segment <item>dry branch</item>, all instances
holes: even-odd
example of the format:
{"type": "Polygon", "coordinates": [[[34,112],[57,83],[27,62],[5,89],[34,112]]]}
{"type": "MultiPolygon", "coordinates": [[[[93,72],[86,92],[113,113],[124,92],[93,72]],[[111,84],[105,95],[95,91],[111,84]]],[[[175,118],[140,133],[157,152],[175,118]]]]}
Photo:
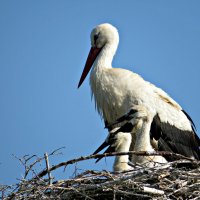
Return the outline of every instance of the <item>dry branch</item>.
{"type": "Polygon", "coordinates": [[[49,185],[53,184],[52,183],[52,179],[53,179],[51,175],[51,172],[49,171],[50,167],[49,163],[48,154],[46,153],[44,154],[46,166],[48,174],[49,181],[49,185]]]}
{"type": "Polygon", "coordinates": [[[61,167],[76,163],[82,161],[91,159],[95,159],[105,157],[109,157],[119,155],[133,155],[131,154],[142,156],[165,156],[163,155],[173,156],[177,158],[178,159],[184,159],[189,160],[193,162],[194,160],[190,158],[186,157],[182,155],[169,152],[162,151],[158,152],[148,152],[144,151],[138,152],[134,151],[130,151],[128,152],[116,152],[100,154],[91,155],[83,157],[83,156],[80,157],[75,159],[69,160],[65,162],[62,162],[58,164],[53,166],[54,167],[49,168],[49,170],[46,169],[39,173],[35,178],[39,178],[44,176],[49,172],[57,169],[61,167]]]}

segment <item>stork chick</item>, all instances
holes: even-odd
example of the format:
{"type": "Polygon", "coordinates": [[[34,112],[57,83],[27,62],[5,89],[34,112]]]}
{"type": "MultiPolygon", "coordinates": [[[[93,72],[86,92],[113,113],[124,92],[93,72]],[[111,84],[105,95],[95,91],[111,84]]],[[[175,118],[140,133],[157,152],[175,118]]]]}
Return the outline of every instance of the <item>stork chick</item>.
{"type": "MultiPolygon", "coordinates": [[[[102,144],[94,153],[95,155],[107,146],[109,146],[105,152],[103,153],[116,152],[128,152],[131,144],[132,139],[131,134],[130,132],[120,132],[123,130],[120,128],[115,128],[115,129],[111,131],[106,139],[102,144]]],[[[132,167],[128,165],[129,161],[129,156],[127,155],[119,155],[121,156],[116,156],[115,159],[113,167],[113,171],[116,172],[120,172],[130,170],[132,169],[132,167]]],[[[95,162],[97,162],[102,158],[100,158],[95,162]]]]}

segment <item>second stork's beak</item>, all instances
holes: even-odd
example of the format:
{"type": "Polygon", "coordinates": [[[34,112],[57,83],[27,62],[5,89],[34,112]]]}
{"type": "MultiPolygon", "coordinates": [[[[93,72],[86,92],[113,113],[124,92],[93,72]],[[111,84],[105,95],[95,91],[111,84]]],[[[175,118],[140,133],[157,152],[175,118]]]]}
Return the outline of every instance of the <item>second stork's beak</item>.
{"type": "Polygon", "coordinates": [[[85,79],[91,68],[96,58],[100,52],[101,50],[101,48],[92,47],[90,50],[85,66],[83,71],[79,82],[78,87],[79,88],[85,79]]]}

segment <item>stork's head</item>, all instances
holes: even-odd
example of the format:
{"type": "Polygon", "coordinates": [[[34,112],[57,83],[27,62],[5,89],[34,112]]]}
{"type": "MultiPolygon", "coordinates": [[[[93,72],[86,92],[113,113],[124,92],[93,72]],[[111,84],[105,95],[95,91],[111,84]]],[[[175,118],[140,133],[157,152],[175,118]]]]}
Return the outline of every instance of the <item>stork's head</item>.
{"type": "Polygon", "coordinates": [[[99,49],[103,48],[105,44],[111,44],[116,43],[118,46],[119,38],[119,37],[117,29],[113,26],[111,24],[105,23],[106,24],[101,24],[94,28],[91,33],[91,45],[93,48],[97,48],[99,49]]]}
{"type": "Polygon", "coordinates": [[[115,54],[119,41],[119,37],[117,29],[113,26],[111,24],[105,23],[106,24],[101,24],[94,28],[91,33],[91,47],[85,66],[81,77],[79,82],[78,87],[79,88],[83,82],[90,70],[95,60],[101,51],[107,47],[108,53],[113,56],[115,54]]]}

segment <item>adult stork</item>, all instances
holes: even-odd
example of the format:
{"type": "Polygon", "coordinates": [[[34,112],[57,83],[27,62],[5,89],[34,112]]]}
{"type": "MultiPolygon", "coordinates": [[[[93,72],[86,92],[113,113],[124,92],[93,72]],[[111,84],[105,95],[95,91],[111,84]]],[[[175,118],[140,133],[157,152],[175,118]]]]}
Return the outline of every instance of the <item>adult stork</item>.
{"type": "MultiPolygon", "coordinates": [[[[112,63],[113,57],[117,49],[119,41],[119,37],[117,29],[114,26],[107,24],[101,24],[94,28],[91,33],[91,48],[81,77],[78,86],[80,87],[92,67],[92,71],[90,77],[90,84],[92,93],[94,97],[96,107],[100,115],[104,118],[105,124],[108,124],[114,121],[121,116],[128,112],[133,105],[143,105],[147,107],[155,118],[155,119],[151,127],[151,139],[154,140],[161,138],[168,144],[169,150],[193,158],[200,159],[199,147],[200,145],[200,140],[195,132],[194,123],[187,113],[183,110],[179,104],[172,99],[169,95],[159,88],[146,81],[139,75],[128,70],[119,68],[112,68],[112,63]]],[[[132,142],[132,151],[134,146],[134,139],[132,142]]]]}

